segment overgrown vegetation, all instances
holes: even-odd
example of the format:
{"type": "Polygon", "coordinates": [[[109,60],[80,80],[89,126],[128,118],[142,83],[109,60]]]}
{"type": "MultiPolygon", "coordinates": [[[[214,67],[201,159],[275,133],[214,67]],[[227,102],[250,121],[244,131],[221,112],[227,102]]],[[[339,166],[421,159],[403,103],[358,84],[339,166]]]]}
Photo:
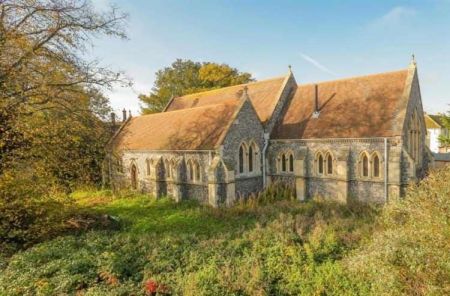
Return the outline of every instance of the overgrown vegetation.
{"type": "Polygon", "coordinates": [[[117,227],[94,229],[74,235],[66,235],[37,245],[8,259],[0,276],[0,294],[21,295],[79,293],[85,295],[142,295],[146,289],[161,289],[174,295],[448,295],[450,286],[450,227],[450,189],[447,182],[450,178],[450,168],[432,175],[418,186],[411,189],[405,199],[383,208],[356,203],[346,205],[319,200],[304,203],[288,200],[277,200],[272,203],[255,200],[224,209],[214,209],[188,201],[177,204],[168,199],[155,200],[143,195],[128,194],[118,198],[106,192],[78,192],[72,196],[78,206],[95,215],[118,221],[117,227]]]}

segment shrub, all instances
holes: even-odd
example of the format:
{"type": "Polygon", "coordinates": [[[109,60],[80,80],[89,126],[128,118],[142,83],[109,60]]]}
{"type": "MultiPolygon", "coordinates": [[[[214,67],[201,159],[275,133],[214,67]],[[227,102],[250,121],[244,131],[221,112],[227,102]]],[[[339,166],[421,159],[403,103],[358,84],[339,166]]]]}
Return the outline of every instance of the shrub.
{"type": "Polygon", "coordinates": [[[450,289],[450,188],[449,184],[450,176],[450,166],[431,174],[423,181],[409,189],[405,198],[399,201],[390,203],[385,209],[380,219],[381,230],[374,235],[373,240],[347,259],[346,264],[352,272],[355,282],[358,278],[360,282],[370,282],[370,292],[375,295],[450,295],[450,289]]]}

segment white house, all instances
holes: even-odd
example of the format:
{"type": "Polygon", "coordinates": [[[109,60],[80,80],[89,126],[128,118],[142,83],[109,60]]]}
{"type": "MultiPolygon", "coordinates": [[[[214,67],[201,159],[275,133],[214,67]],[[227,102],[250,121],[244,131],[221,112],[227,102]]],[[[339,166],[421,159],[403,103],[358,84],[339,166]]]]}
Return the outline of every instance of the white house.
{"type": "Polygon", "coordinates": [[[440,115],[435,115],[425,114],[425,120],[427,131],[427,135],[426,142],[428,146],[433,153],[443,153],[450,152],[450,146],[444,146],[439,142],[439,138],[441,135],[445,136],[449,136],[449,130],[443,126],[440,115]]]}

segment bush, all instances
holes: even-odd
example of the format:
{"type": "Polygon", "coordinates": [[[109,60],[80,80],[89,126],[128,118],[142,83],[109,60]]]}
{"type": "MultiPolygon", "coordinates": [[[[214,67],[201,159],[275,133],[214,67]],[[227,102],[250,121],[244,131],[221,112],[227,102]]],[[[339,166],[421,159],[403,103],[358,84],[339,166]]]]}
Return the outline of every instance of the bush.
{"type": "Polygon", "coordinates": [[[0,256],[6,257],[21,249],[25,249],[35,244],[55,237],[68,232],[84,231],[90,228],[110,226],[111,221],[106,221],[97,215],[90,213],[78,204],[75,204],[75,200],[64,192],[59,191],[58,186],[53,186],[51,179],[42,180],[36,177],[27,175],[25,171],[21,171],[21,173],[5,173],[0,177],[0,256]]]}
{"type": "Polygon", "coordinates": [[[380,219],[381,230],[374,235],[373,240],[347,259],[346,265],[351,269],[354,278],[362,282],[370,282],[370,292],[375,295],[450,295],[450,289],[450,167],[433,173],[426,179],[416,186],[411,186],[404,199],[390,204],[386,207],[380,219]]]}

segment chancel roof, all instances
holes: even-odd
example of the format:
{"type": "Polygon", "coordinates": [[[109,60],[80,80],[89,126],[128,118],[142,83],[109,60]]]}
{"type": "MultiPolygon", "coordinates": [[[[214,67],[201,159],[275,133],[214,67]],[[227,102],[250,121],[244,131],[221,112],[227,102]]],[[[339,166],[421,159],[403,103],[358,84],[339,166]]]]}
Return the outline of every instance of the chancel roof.
{"type": "Polygon", "coordinates": [[[396,123],[401,119],[401,109],[405,107],[407,99],[404,95],[405,87],[407,87],[408,69],[399,71],[351,78],[312,84],[298,85],[296,92],[286,108],[285,112],[272,133],[272,139],[308,139],[331,138],[356,138],[387,137],[401,134],[401,128],[396,127],[396,123]],[[316,88],[317,90],[318,116],[312,116],[315,109],[316,88]]]}

